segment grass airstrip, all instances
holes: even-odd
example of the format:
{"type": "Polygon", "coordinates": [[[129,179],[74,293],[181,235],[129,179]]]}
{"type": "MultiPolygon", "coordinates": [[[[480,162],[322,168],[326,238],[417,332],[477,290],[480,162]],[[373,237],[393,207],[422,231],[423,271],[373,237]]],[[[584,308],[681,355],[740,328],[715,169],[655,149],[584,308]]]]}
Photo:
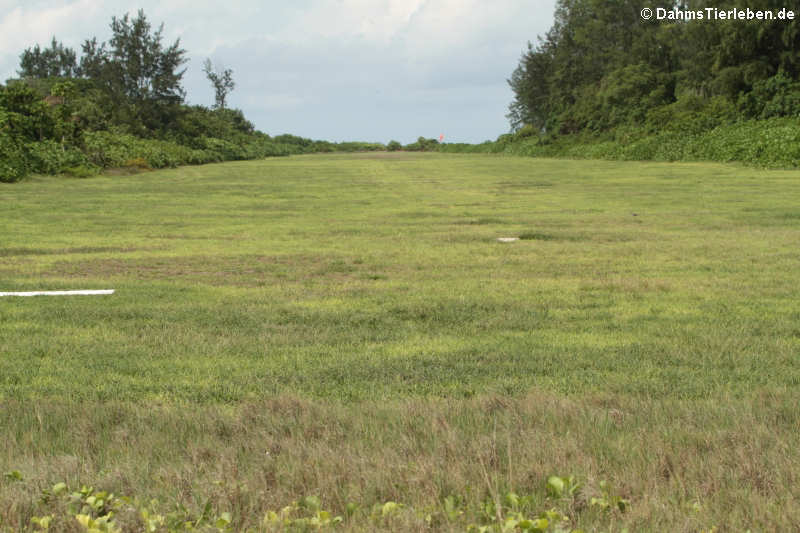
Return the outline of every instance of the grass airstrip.
{"type": "Polygon", "coordinates": [[[533,526],[591,531],[790,531],[800,526],[800,171],[766,171],[730,165],[552,160],[480,155],[382,153],[300,156],[83,179],[38,177],[0,189],[0,291],[115,289],[113,296],[0,297],[0,498],[0,531],[34,530],[85,531],[90,521],[114,512],[112,526],[124,531],[185,529],[245,531],[320,527],[346,531],[458,531],[533,526]]]}

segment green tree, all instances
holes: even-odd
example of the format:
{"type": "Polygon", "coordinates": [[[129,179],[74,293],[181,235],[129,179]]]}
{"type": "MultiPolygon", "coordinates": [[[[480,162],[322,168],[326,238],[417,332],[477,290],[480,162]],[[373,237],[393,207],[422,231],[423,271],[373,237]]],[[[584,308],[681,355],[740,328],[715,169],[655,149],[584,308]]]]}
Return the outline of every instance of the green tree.
{"type": "Polygon", "coordinates": [[[36,91],[25,83],[18,80],[8,83],[0,92],[0,108],[4,113],[3,130],[11,137],[21,142],[39,141],[54,136],[55,120],[53,116],[49,111],[49,107],[36,91]]]}
{"type": "Polygon", "coordinates": [[[74,50],[64,46],[53,37],[50,47],[42,49],[38,44],[31,48],[26,49],[20,56],[20,68],[17,72],[20,77],[28,78],[72,77],[77,74],[78,67],[76,54],[74,50]]]}
{"type": "Polygon", "coordinates": [[[553,67],[553,58],[550,41],[540,41],[540,45],[535,48],[528,42],[528,51],[522,56],[519,66],[514,70],[508,82],[515,96],[509,107],[509,113],[507,117],[510,121],[513,130],[518,130],[526,125],[530,125],[539,131],[544,130],[552,113],[551,102],[551,71],[553,67]]]}
{"type": "Polygon", "coordinates": [[[77,85],[72,80],[67,80],[54,84],[51,90],[51,114],[56,117],[56,123],[54,129],[55,138],[59,138],[62,150],[67,143],[73,143],[78,136],[79,129],[74,105],[78,95],[77,85]]]}
{"type": "Polygon", "coordinates": [[[221,73],[217,72],[213,67],[211,61],[207,58],[204,63],[203,70],[213,87],[215,92],[215,109],[225,109],[227,95],[235,88],[235,82],[233,81],[231,69],[223,69],[221,73]]]}
{"type": "Polygon", "coordinates": [[[108,43],[99,44],[96,38],[84,42],[79,74],[91,79],[110,96],[114,104],[115,120],[133,126],[136,133],[145,134],[149,131],[163,129],[174,122],[179,114],[179,107],[186,95],[181,83],[185,70],[179,70],[186,61],[186,51],[181,48],[179,38],[170,46],[163,45],[163,23],[154,33],[143,11],[139,10],[137,18],[130,18],[128,13],[121,18],[113,17],[111,25],[112,36],[108,43]]]}

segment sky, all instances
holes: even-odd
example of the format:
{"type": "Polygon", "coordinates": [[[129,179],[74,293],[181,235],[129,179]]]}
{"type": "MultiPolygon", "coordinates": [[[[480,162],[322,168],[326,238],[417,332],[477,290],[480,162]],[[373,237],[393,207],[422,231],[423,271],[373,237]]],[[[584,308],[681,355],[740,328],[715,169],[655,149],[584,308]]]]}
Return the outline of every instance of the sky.
{"type": "Polygon", "coordinates": [[[555,0],[313,0],[271,1],[143,0],[136,4],[114,0],[0,0],[0,81],[16,76],[21,51],[36,44],[47,45],[53,36],[78,52],[84,39],[95,36],[101,41],[109,40],[111,17],[143,10],[154,27],[163,22],[165,45],[179,39],[189,59],[183,81],[189,104],[213,105],[215,95],[201,68],[207,57],[217,68],[232,68],[236,87],[227,100],[228,106],[238,108],[261,130],[272,135],[286,133],[333,141],[411,142],[417,138],[445,136],[445,142],[480,142],[508,132],[507,108],[513,97],[507,81],[528,44],[551,28],[555,0]]]}

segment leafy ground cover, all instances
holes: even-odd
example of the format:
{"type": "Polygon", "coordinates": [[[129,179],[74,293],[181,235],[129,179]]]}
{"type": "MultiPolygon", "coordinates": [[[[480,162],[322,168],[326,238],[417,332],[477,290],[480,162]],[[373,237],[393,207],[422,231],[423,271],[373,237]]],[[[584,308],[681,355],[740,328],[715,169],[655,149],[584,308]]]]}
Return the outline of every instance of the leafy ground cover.
{"type": "Polygon", "coordinates": [[[800,304],[795,294],[800,264],[800,173],[711,164],[549,160],[480,155],[412,154],[402,152],[305,156],[228,163],[78,180],[43,176],[0,188],[0,286],[2,290],[115,288],[113,297],[0,298],[0,475],[0,530],[181,530],[335,529],[340,530],[561,530],[608,531],[792,530],[800,526],[800,455],[795,444],[800,424],[800,304]],[[497,237],[522,237],[502,244],[497,237]]]}
{"type": "Polygon", "coordinates": [[[497,153],[550,158],[602,159],[619,161],[706,162],[738,163],[761,168],[794,169],[800,166],[800,134],[795,118],[774,118],[763,120],[743,120],[711,126],[705,123],[702,115],[691,114],[683,119],[668,123],[656,123],[649,126],[635,126],[601,134],[588,132],[568,135],[538,135],[532,127],[526,127],[515,133],[500,135],[496,141],[489,141],[479,144],[465,144],[457,143],[440,145],[437,150],[447,153],[497,153]]]}

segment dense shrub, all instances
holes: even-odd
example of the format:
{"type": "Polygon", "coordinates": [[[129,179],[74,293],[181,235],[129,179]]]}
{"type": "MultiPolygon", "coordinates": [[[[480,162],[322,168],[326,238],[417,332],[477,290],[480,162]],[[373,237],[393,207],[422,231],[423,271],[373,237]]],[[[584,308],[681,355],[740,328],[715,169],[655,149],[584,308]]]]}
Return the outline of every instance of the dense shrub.
{"type": "Polygon", "coordinates": [[[454,153],[500,153],[525,156],[583,158],[621,160],[694,161],[738,162],[766,168],[800,168],[800,129],[795,118],[775,118],[767,120],[755,120],[725,123],[710,129],[696,131],[685,127],[685,122],[677,121],[682,126],[665,127],[659,132],[653,132],[648,128],[618,130],[612,135],[593,135],[586,132],[572,135],[525,137],[521,139],[503,134],[497,141],[474,145],[450,143],[439,147],[440,151],[454,153]]]}
{"type": "Polygon", "coordinates": [[[200,141],[204,150],[218,153],[221,160],[240,160],[247,159],[247,152],[243,147],[227,140],[215,138],[204,137],[200,141]]]}
{"type": "Polygon", "coordinates": [[[10,136],[0,131],[0,182],[4,182],[9,183],[18,181],[25,177],[28,172],[28,166],[24,151],[10,136]]]}
{"type": "Polygon", "coordinates": [[[409,151],[432,151],[437,150],[439,145],[439,141],[435,139],[427,139],[423,137],[419,137],[417,141],[409,144],[404,147],[404,150],[409,151]]]}
{"type": "Polygon", "coordinates": [[[378,143],[357,142],[347,141],[349,142],[336,143],[337,151],[346,152],[357,152],[378,151],[382,151],[386,149],[385,145],[378,143]]]}
{"type": "Polygon", "coordinates": [[[746,114],[755,118],[767,118],[789,116],[800,117],[800,82],[793,80],[782,72],[775,76],[754,83],[752,91],[739,95],[739,105],[746,114]]]}
{"type": "Polygon", "coordinates": [[[150,167],[155,168],[175,167],[181,164],[196,164],[222,160],[221,156],[213,150],[196,150],[173,142],[139,138],[129,134],[105,132],[85,132],[83,136],[86,156],[89,162],[101,168],[124,167],[127,161],[139,158],[145,160],[150,167]]]}
{"type": "Polygon", "coordinates": [[[43,174],[58,174],[65,168],[83,165],[88,162],[86,157],[82,152],[75,148],[64,146],[52,140],[43,140],[43,141],[32,143],[27,143],[25,146],[29,168],[31,172],[43,174]]]}
{"type": "Polygon", "coordinates": [[[294,145],[302,148],[306,148],[311,146],[315,142],[310,139],[304,138],[289,134],[285,134],[274,137],[273,139],[276,143],[288,145],[294,145]]]}
{"type": "MultiPolygon", "coordinates": [[[[336,144],[328,141],[315,141],[307,147],[303,148],[303,153],[326,153],[335,152],[337,148],[336,144]]],[[[293,145],[285,145],[288,146],[295,146],[293,145]]]]}

